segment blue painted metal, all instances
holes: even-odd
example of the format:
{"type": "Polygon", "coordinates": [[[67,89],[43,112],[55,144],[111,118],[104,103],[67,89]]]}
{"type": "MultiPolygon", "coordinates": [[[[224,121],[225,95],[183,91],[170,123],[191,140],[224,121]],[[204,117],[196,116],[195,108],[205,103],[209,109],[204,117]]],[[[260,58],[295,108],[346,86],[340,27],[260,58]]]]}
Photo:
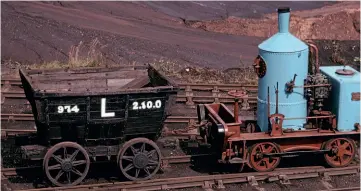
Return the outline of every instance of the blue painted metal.
{"type": "MultiPolygon", "coordinates": [[[[309,50],[306,44],[289,33],[288,29],[290,13],[288,12],[279,12],[279,32],[259,45],[259,54],[265,62],[267,66],[267,70],[265,76],[258,81],[258,93],[257,122],[262,132],[268,131],[267,88],[270,87],[270,114],[275,113],[275,109],[276,97],[274,88],[277,82],[279,83],[279,113],[284,114],[286,118],[299,118],[306,117],[307,113],[307,104],[304,98],[304,88],[295,88],[293,92],[289,94],[285,92],[286,87],[286,83],[293,79],[294,74],[298,74],[295,81],[295,86],[302,86],[307,75],[308,71],[308,58],[309,50]]],[[[286,120],[282,123],[284,128],[291,128],[296,130],[301,129],[306,122],[305,118],[296,120],[286,120]]]]}
{"type": "Polygon", "coordinates": [[[336,115],[337,119],[337,127],[339,131],[350,131],[354,130],[354,123],[360,123],[360,101],[351,101],[352,93],[360,93],[360,73],[347,65],[345,69],[353,70],[355,74],[351,76],[341,75],[335,73],[337,69],[343,69],[343,66],[326,66],[324,67],[320,67],[320,71],[329,78],[331,85],[332,83],[332,88],[330,98],[330,102],[327,106],[330,108],[326,108],[336,115]]]}
{"type": "Polygon", "coordinates": [[[275,34],[271,37],[263,42],[259,45],[259,49],[270,52],[295,52],[302,51],[309,48],[308,47],[304,42],[303,42],[289,32],[289,26],[290,14],[289,12],[287,13],[279,13],[278,16],[278,26],[279,32],[275,34]]]}

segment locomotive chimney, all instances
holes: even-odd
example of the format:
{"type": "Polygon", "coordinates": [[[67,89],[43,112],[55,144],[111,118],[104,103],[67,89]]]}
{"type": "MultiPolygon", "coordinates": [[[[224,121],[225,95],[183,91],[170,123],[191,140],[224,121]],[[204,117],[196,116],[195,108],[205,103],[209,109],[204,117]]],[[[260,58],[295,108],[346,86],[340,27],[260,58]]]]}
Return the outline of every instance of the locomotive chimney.
{"type": "Polygon", "coordinates": [[[288,7],[281,7],[279,8],[278,9],[278,25],[279,33],[288,33],[289,31],[290,14],[290,8],[288,7]]]}

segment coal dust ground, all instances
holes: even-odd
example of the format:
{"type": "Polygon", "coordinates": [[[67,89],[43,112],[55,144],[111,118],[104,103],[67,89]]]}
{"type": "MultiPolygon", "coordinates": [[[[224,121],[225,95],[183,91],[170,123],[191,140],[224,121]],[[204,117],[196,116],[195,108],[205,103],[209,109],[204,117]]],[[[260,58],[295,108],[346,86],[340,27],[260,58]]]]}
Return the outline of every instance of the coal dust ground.
{"type": "MultiPolygon", "coordinates": [[[[85,47],[78,55],[87,57],[89,44],[93,39],[98,39],[101,45],[97,51],[101,52],[104,58],[108,64],[151,63],[161,59],[170,60],[175,62],[223,69],[235,67],[242,65],[251,65],[258,52],[257,45],[262,42],[265,38],[230,35],[205,31],[188,27],[184,23],[183,14],[187,15],[186,19],[214,19],[227,12],[231,15],[246,17],[256,17],[267,13],[274,12],[277,7],[283,5],[291,6],[293,10],[303,10],[316,8],[333,3],[327,2],[286,2],[281,4],[276,2],[184,2],[89,2],[1,2],[2,47],[7,47],[2,49],[2,67],[3,71],[14,66],[6,64],[12,63],[16,65],[40,63],[57,60],[62,61],[68,61],[70,47],[83,41],[85,47]],[[10,59],[12,62],[5,62],[10,59]],[[240,55],[242,60],[240,65],[240,55]]],[[[354,56],[360,56],[358,51],[354,56]]],[[[327,58],[323,63],[328,64],[327,58]]],[[[320,58],[330,57],[325,55],[320,58]]]]}

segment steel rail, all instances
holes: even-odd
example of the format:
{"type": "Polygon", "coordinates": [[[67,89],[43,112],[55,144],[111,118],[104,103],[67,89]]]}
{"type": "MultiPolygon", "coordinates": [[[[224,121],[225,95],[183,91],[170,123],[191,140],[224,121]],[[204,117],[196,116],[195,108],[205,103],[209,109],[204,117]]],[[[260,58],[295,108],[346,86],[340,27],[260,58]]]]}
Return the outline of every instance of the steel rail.
{"type": "Polygon", "coordinates": [[[345,188],[335,188],[323,190],[317,190],[320,191],[360,191],[360,187],[347,187],[345,188]]]}
{"type": "MultiPolygon", "coordinates": [[[[227,92],[231,90],[238,89],[243,89],[249,93],[249,97],[240,99],[244,104],[244,108],[242,105],[242,110],[247,110],[255,107],[248,107],[249,104],[253,106],[257,104],[257,97],[256,95],[258,91],[257,85],[243,84],[188,84],[182,83],[177,85],[181,91],[176,96],[176,101],[180,103],[186,103],[186,105],[194,106],[197,103],[210,103],[219,102],[227,104],[231,104],[234,103],[234,98],[223,93],[220,92],[227,92]],[[200,91],[206,91],[212,94],[210,95],[194,95],[200,91]]],[[[23,91],[6,90],[2,92],[2,104],[5,102],[6,98],[11,99],[25,99],[26,97],[23,91]]],[[[8,87],[12,85],[21,86],[21,83],[19,79],[3,79],[1,84],[5,86],[3,87],[8,87]]]]}
{"type": "MultiPolygon", "coordinates": [[[[197,117],[191,116],[168,116],[164,123],[167,124],[171,124],[186,123],[189,125],[194,124],[197,119],[197,117]]],[[[33,114],[7,114],[2,113],[1,116],[1,120],[4,121],[34,121],[34,117],[33,114]]],[[[3,138],[14,135],[19,134],[35,133],[37,129],[6,129],[2,128],[1,131],[1,137],[3,138]]]]}
{"type": "Polygon", "coordinates": [[[339,168],[329,168],[329,169],[322,167],[305,167],[281,169],[281,168],[271,172],[259,172],[245,173],[229,174],[213,175],[197,176],[183,177],[159,179],[133,182],[132,181],[122,182],[105,183],[86,185],[82,185],[66,187],[56,187],[33,189],[28,189],[25,191],[39,191],[70,190],[78,191],[93,190],[130,190],[135,191],[139,190],[146,191],[170,189],[175,189],[196,187],[211,188],[215,186],[219,188],[224,188],[224,184],[245,183],[253,183],[259,181],[265,181],[270,182],[279,181],[284,184],[292,180],[308,178],[315,178],[325,176],[347,175],[359,173],[359,166],[349,166],[351,167],[339,168]]]}
{"type": "MultiPolygon", "coordinates": [[[[25,95],[23,91],[4,91],[1,93],[3,97],[8,98],[25,98],[25,95]]],[[[229,102],[233,103],[234,101],[234,97],[228,96],[197,96],[193,95],[192,97],[191,95],[190,97],[198,99],[212,99],[216,98],[221,99],[225,99],[225,102],[229,102]]],[[[181,102],[181,101],[190,96],[185,95],[177,95],[177,101],[181,102]]],[[[246,99],[255,100],[258,98],[254,96],[251,96],[246,99]]],[[[200,102],[202,101],[197,101],[200,102]]],[[[254,102],[249,102],[252,103],[254,102]]]]}
{"type": "MultiPolygon", "coordinates": [[[[180,83],[178,85],[180,89],[186,89],[188,85],[194,89],[201,90],[212,90],[214,86],[218,87],[219,90],[228,90],[238,88],[243,88],[241,87],[248,88],[252,91],[252,90],[257,91],[257,85],[247,84],[215,84],[197,83],[180,83]]],[[[20,79],[18,78],[10,78],[6,77],[1,79],[1,85],[6,85],[21,86],[22,84],[20,79]]]]}
{"type": "MultiPolygon", "coordinates": [[[[188,163],[191,161],[191,157],[195,157],[198,155],[185,155],[183,156],[176,156],[164,157],[161,159],[163,164],[173,164],[188,163]]],[[[36,168],[40,168],[40,166],[35,166],[31,167],[26,167],[8,168],[1,168],[1,173],[6,177],[17,176],[19,171],[24,171],[36,168]]],[[[100,162],[96,162],[94,163],[98,163],[100,162]]],[[[107,160],[106,162],[108,162],[107,160]]]]}
{"type": "MultiPolygon", "coordinates": [[[[34,117],[33,114],[14,114],[2,113],[1,116],[1,120],[4,121],[8,121],[12,120],[17,121],[34,121],[34,117]]],[[[192,120],[196,120],[197,118],[198,117],[184,116],[168,116],[166,120],[165,119],[165,123],[188,123],[192,120]]]]}

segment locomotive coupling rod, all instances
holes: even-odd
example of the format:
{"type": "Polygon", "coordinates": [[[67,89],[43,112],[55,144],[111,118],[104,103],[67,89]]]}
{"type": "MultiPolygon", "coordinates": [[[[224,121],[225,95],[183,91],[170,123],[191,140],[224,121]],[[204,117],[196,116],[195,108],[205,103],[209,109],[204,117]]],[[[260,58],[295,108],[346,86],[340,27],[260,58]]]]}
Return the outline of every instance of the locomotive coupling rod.
{"type": "Polygon", "coordinates": [[[330,152],[333,152],[330,150],[317,150],[313,151],[314,150],[310,151],[295,151],[287,152],[277,153],[261,154],[265,157],[287,157],[287,155],[294,155],[311,154],[322,154],[330,152]]]}

